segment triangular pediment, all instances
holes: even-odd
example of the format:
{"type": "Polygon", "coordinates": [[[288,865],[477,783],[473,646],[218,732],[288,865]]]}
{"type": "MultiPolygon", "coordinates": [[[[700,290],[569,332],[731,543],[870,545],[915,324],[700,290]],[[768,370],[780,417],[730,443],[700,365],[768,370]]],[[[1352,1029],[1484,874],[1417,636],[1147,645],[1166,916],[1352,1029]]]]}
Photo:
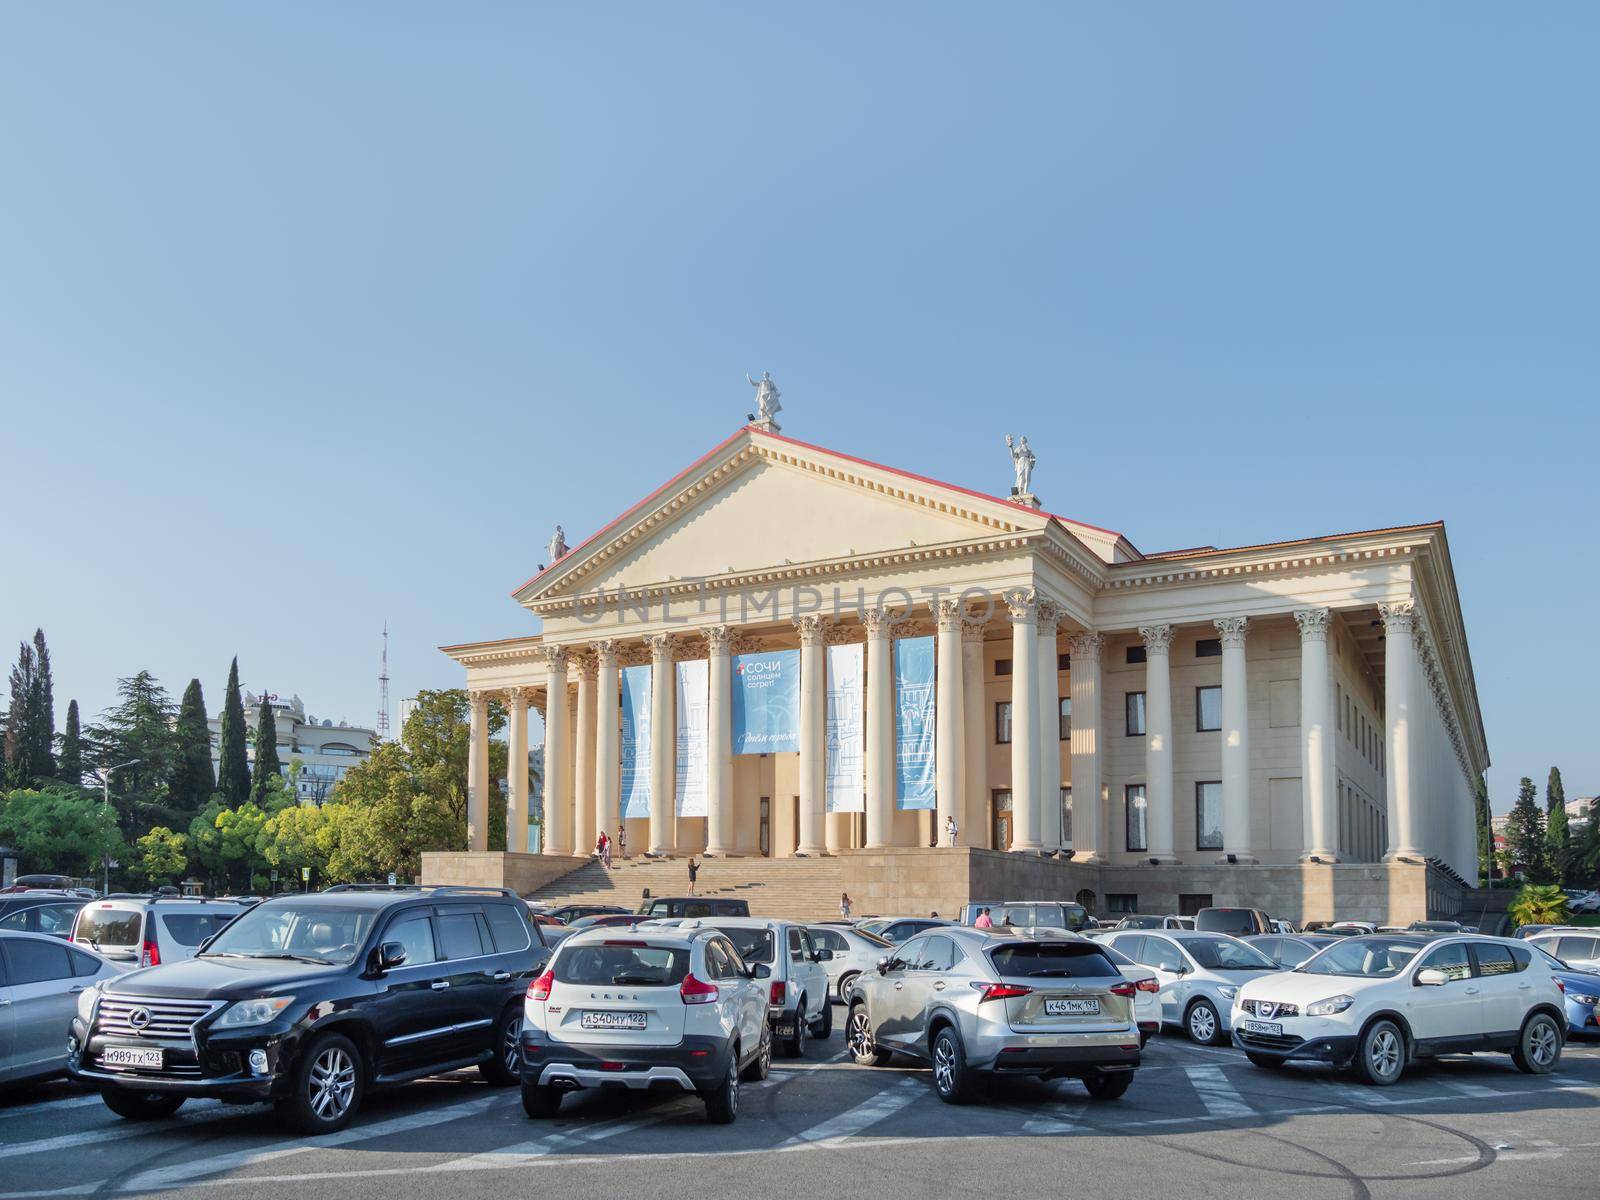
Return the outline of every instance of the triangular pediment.
{"type": "Polygon", "coordinates": [[[791,564],[847,559],[1043,529],[1049,518],[1026,508],[747,428],[516,592],[522,603],[620,587],[639,589],[689,579],[768,571],[791,564]]]}

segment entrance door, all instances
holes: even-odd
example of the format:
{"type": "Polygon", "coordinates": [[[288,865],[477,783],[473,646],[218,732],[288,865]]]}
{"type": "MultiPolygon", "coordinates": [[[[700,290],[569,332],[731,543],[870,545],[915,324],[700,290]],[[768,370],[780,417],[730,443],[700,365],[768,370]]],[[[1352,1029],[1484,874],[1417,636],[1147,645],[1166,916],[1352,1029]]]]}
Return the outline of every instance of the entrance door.
{"type": "Polygon", "coordinates": [[[992,793],[990,809],[991,815],[991,847],[997,850],[1009,850],[1012,838],[1012,792],[1006,789],[997,789],[992,793]]]}
{"type": "Polygon", "coordinates": [[[772,852],[771,847],[771,797],[761,797],[759,804],[759,851],[762,856],[770,857],[772,852]]]}

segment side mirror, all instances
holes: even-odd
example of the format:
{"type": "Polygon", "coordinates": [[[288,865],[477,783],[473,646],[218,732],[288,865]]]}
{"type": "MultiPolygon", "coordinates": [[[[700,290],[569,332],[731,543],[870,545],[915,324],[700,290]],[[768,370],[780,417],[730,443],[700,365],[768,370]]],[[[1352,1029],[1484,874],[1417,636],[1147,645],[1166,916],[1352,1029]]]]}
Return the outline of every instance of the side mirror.
{"type": "Polygon", "coordinates": [[[876,965],[876,969],[880,975],[885,975],[893,968],[893,959],[887,955],[879,959],[876,965]]]}
{"type": "Polygon", "coordinates": [[[767,964],[756,963],[749,966],[749,978],[756,980],[761,980],[770,978],[771,974],[771,969],[767,964]]]}
{"type": "Polygon", "coordinates": [[[407,960],[407,954],[403,944],[397,941],[388,941],[381,944],[376,952],[374,966],[378,972],[385,972],[403,965],[407,960]]]}
{"type": "Polygon", "coordinates": [[[814,952],[813,957],[813,961],[820,963],[831,961],[834,956],[833,951],[828,949],[821,949],[814,952]]]}
{"type": "Polygon", "coordinates": [[[1428,987],[1443,986],[1449,982],[1449,976],[1442,970],[1434,968],[1428,968],[1419,971],[1415,978],[1415,985],[1428,987]]]}

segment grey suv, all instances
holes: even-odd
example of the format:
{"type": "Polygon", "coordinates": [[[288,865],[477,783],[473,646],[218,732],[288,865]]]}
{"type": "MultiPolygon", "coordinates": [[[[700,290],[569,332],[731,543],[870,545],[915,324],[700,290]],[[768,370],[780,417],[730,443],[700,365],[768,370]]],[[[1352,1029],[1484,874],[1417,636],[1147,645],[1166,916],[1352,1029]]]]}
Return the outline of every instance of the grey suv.
{"type": "Polygon", "coordinates": [[[979,1076],[1020,1075],[1079,1078],[1096,1099],[1116,1099],[1128,1089],[1140,1060],[1140,1034],[1134,1010],[1136,990],[1096,942],[1065,931],[1031,931],[946,927],[911,938],[858,978],[853,989],[847,1029],[847,1044],[857,1064],[883,1066],[898,1052],[931,1064],[937,1094],[949,1104],[971,1101],[979,1076]]]}

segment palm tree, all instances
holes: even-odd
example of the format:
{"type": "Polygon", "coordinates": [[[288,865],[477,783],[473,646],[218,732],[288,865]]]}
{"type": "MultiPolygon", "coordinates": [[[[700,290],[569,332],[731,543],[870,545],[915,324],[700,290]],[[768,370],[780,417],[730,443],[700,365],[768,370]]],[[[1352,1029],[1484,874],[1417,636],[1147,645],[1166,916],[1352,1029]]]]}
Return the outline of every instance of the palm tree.
{"type": "Polygon", "coordinates": [[[1514,925],[1541,924],[1562,924],[1569,917],[1568,898],[1559,886],[1552,884],[1530,884],[1521,890],[1509,908],[1509,915],[1514,925]]]}

